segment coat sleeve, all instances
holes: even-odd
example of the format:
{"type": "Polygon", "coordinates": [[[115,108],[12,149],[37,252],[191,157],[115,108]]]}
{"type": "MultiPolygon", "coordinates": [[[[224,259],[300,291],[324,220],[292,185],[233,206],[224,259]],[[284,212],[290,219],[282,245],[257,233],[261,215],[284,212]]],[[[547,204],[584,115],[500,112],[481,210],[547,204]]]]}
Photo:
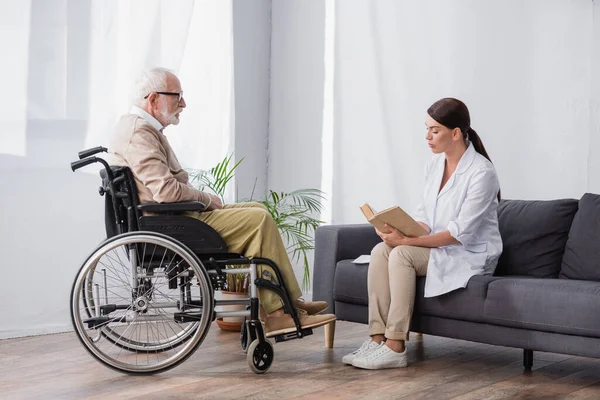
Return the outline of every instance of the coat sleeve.
{"type": "Polygon", "coordinates": [[[133,135],[124,155],[133,173],[151,192],[155,201],[161,203],[169,203],[183,201],[200,201],[207,204],[209,199],[207,194],[177,180],[169,168],[166,154],[160,142],[155,133],[143,127],[138,127],[133,135]]]}
{"type": "Polygon", "coordinates": [[[499,185],[495,172],[492,168],[484,168],[474,173],[470,180],[465,197],[456,218],[448,223],[448,230],[452,236],[460,242],[468,251],[478,251],[481,246],[488,239],[480,237],[479,233],[483,224],[487,223],[492,210],[496,208],[497,204],[496,200],[499,189],[499,185]]]}
{"type": "Polygon", "coordinates": [[[425,181],[423,192],[421,198],[421,200],[415,210],[411,215],[416,222],[421,222],[432,228],[427,215],[425,208],[425,199],[427,184],[430,177],[430,171],[433,163],[433,159],[430,159],[426,165],[424,169],[424,173],[425,181]]]}

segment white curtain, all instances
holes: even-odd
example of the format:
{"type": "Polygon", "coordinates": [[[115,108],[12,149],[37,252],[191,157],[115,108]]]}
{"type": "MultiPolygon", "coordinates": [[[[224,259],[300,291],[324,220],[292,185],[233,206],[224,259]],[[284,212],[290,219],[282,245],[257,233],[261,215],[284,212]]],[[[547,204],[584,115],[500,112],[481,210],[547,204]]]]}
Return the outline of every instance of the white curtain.
{"type": "Polygon", "coordinates": [[[178,1],[156,0],[94,0],[92,4],[91,69],[91,101],[87,145],[94,146],[104,143],[118,117],[130,109],[132,85],[136,77],[147,67],[162,66],[175,70],[181,80],[188,108],[182,113],[180,125],[170,127],[165,131],[183,166],[206,169],[214,165],[231,151],[232,114],[232,14],[230,1],[206,0],[182,0],[178,1]]]}
{"type": "Polygon", "coordinates": [[[4,57],[0,65],[0,76],[4,76],[4,92],[11,101],[1,102],[0,113],[0,123],[2,127],[0,131],[0,154],[10,154],[21,156],[25,154],[25,138],[27,103],[27,83],[29,28],[31,5],[31,1],[27,0],[12,2],[8,0],[0,0],[0,48],[6,56],[10,50],[11,57],[4,57]]]}
{"type": "Polygon", "coordinates": [[[599,117],[598,104],[599,33],[598,4],[587,0],[508,0],[495,2],[472,0],[389,1],[345,0],[336,2],[335,14],[333,174],[332,221],[337,223],[364,222],[357,206],[369,201],[377,210],[397,204],[412,210],[419,201],[423,180],[423,168],[430,154],[424,139],[424,123],[427,107],[442,97],[456,97],[464,101],[470,109],[473,127],[480,135],[497,170],[504,198],[547,199],[566,197],[579,198],[586,190],[600,190],[598,152],[599,117]]]}
{"type": "Polygon", "coordinates": [[[104,237],[103,197],[98,196],[99,177],[91,166],[80,172],[72,173],[68,165],[84,147],[104,145],[118,117],[129,110],[131,87],[137,74],[145,68],[159,65],[175,70],[181,78],[188,108],[182,113],[180,125],[165,130],[185,167],[208,169],[228,153],[232,144],[232,31],[231,0],[0,0],[0,48],[3,54],[0,70],[3,79],[3,93],[0,97],[0,170],[2,185],[0,191],[0,272],[7,278],[0,281],[0,338],[70,330],[69,297],[73,279],[83,260],[104,237]]]}

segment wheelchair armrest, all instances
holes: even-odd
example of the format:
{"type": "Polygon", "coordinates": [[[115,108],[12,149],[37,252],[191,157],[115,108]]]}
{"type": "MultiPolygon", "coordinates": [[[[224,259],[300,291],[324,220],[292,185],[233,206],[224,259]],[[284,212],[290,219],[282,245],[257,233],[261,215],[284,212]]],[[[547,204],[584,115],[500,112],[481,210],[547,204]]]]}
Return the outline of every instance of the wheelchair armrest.
{"type": "Polygon", "coordinates": [[[184,202],[166,203],[157,203],[151,202],[138,205],[138,209],[143,212],[164,213],[175,212],[196,211],[201,212],[206,210],[206,207],[204,203],[196,201],[182,201],[184,202]]]}

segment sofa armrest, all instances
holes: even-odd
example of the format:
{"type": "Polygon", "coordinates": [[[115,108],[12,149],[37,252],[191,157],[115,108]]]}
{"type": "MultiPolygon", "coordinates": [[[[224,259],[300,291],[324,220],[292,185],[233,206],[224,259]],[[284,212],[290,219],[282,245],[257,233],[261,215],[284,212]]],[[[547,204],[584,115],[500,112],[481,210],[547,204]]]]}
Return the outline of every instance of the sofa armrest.
{"type": "Polygon", "coordinates": [[[330,307],[325,311],[329,313],[334,313],[333,294],[333,288],[335,272],[338,261],[346,259],[354,259],[361,255],[370,254],[372,249],[377,243],[381,242],[381,238],[377,235],[373,226],[369,224],[348,224],[346,225],[327,225],[318,227],[315,233],[315,255],[313,277],[313,299],[327,301],[330,307]]]}

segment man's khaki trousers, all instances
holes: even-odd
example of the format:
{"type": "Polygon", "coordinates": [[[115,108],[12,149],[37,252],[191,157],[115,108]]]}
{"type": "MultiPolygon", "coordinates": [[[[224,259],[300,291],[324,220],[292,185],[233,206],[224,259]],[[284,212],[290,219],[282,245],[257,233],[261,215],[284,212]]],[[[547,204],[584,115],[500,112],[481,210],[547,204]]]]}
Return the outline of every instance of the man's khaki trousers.
{"type": "Polygon", "coordinates": [[[416,286],[416,276],[426,276],[430,252],[429,248],[410,246],[403,246],[391,247],[382,242],[373,248],[368,273],[369,317],[369,332],[371,336],[382,334],[388,339],[397,340],[408,340],[411,319],[413,311],[416,286]]]}
{"type": "MultiPolygon", "coordinates": [[[[260,257],[269,259],[276,263],[279,268],[291,297],[292,301],[299,298],[302,294],[280,234],[275,222],[266,208],[262,204],[254,202],[226,204],[223,209],[199,213],[188,213],[192,216],[208,224],[222,236],[228,247],[229,252],[243,255],[249,258],[260,257]]],[[[259,299],[266,312],[270,313],[282,307],[283,303],[279,296],[270,290],[259,289],[259,299]]],[[[266,269],[271,273],[272,280],[276,282],[276,275],[269,266],[258,266],[258,271],[261,276],[266,269]]]]}

